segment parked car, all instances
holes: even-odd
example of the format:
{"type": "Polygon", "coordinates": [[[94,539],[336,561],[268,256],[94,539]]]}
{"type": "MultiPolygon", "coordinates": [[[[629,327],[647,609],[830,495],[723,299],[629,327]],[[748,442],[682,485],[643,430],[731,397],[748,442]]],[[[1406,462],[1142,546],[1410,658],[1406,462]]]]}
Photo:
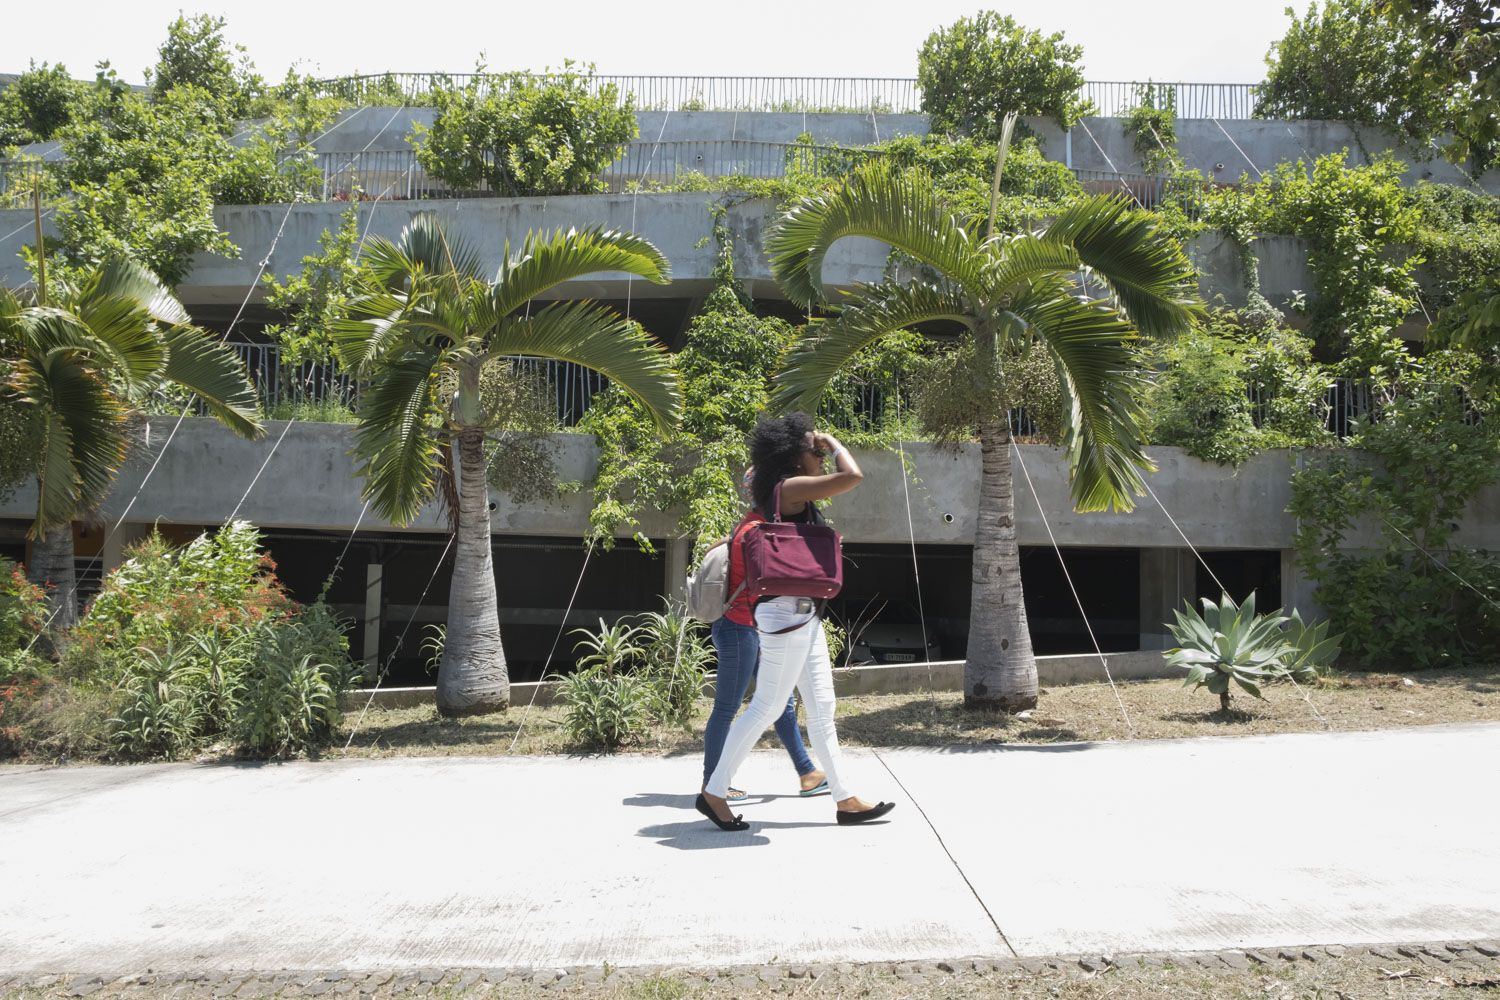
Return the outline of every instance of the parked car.
{"type": "Polygon", "coordinates": [[[875,599],[846,602],[839,616],[841,624],[850,635],[845,663],[852,665],[924,662],[941,658],[941,639],[929,621],[924,633],[922,618],[916,606],[905,600],[875,599]]]}

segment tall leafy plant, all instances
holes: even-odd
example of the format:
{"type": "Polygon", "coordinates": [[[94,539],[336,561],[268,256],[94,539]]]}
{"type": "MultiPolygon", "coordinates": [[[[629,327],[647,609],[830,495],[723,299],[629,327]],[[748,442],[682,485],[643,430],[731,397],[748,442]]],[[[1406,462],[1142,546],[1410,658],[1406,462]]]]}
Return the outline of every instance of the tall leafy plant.
{"type": "Polygon", "coordinates": [[[631,94],[621,95],[616,85],[596,83],[593,67],[566,62],[560,71],[544,73],[477,74],[462,87],[435,89],[431,95],[436,117],[430,128],[419,127],[411,138],[419,162],[426,171],[454,189],[484,189],[505,196],[577,194],[601,189],[598,175],[638,133],[631,94]]]}
{"type": "Polygon", "coordinates": [[[368,280],[333,333],[340,363],[366,380],[361,400],[355,454],[373,510],[398,523],[410,523],[444,483],[457,536],[448,622],[437,687],[437,708],[448,716],[505,709],[509,701],[509,678],[500,634],[492,553],[486,437],[498,416],[487,408],[482,388],[486,366],[509,365],[513,355],[569,361],[602,373],[641,403],[660,429],[671,427],[680,411],[677,381],[667,354],[640,329],[603,306],[584,301],[537,304],[532,301],[564,283],[604,271],[624,271],[658,284],[668,281],[668,263],[651,243],[632,235],[600,230],[569,230],[550,235],[531,234],[492,271],[476,248],[450,232],[435,217],[423,214],[410,222],[396,243],[377,238],[365,246],[368,280]]]}
{"type": "Polygon", "coordinates": [[[33,468],[37,484],[37,510],[29,533],[35,540],[30,572],[34,581],[51,581],[55,624],[66,628],[76,620],[72,522],[99,507],[127,457],[131,417],[153,391],[168,385],[197,395],[215,418],[243,437],[260,436],[258,402],[239,357],[192,324],[186,310],[156,277],[136,263],[117,261],[49,285],[48,297],[28,306],[0,289],[0,339],[10,357],[8,391],[26,412],[40,443],[33,468]]]}
{"type": "Polygon", "coordinates": [[[1061,395],[1074,505],[1083,510],[1131,507],[1150,463],[1141,450],[1141,415],[1136,395],[1144,371],[1130,345],[1140,335],[1175,335],[1198,313],[1193,269],[1177,242],[1161,233],[1151,218],[1115,196],[1082,199],[1037,232],[1012,235],[990,229],[983,237],[959,225],[925,173],[875,163],[859,169],[841,189],[802,200],[777,223],[766,244],[774,273],[789,297],[800,305],[827,304],[822,266],[831,247],[846,236],[863,236],[883,241],[926,268],[918,280],[889,280],[859,288],[839,301],[836,316],[809,328],[788,357],[778,378],[775,402],[781,408],[813,406],[843,367],[869,345],[899,331],[916,328],[944,331],[972,361],[949,368],[952,397],[965,399],[960,431],[977,435],[981,446],[980,504],[975,535],[973,613],[965,675],[966,701],[1018,710],[1037,703],[1036,669],[1022,598],[1011,467],[1010,393],[1017,358],[1039,358],[1048,363],[1061,395]],[[1104,298],[1079,296],[1078,273],[1083,272],[1104,298]]]}
{"type": "Polygon", "coordinates": [[[1067,43],[1061,31],[1048,36],[1020,24],[1013,17],[986,10],[930,33],[918,54],[918,82],[921,89],[923,110],[930,115],[932,131],[966,134],[990,142],[1000,137],[1006,114],[1049,117],[1066,129],[1093,110],[1090,102],[1080,94],[1084,82],[1080,60],[1083,47],[1067,43]]]}

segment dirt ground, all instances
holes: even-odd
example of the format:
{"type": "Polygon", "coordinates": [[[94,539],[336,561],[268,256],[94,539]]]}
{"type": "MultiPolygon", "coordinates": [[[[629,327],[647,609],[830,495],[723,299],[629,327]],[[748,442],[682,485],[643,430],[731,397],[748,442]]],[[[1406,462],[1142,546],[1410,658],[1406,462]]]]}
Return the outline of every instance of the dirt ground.
{"type": "Polygon", "coordinates": [[[1455,1000],[1500,995],[1500,961],[1468,948],[1456,954],[1436,944],[1404,954],[1395,947],[1310,949],[1193,955],[1125,957],[1117,960],[1066,958],[999,962],[951,962],[688,970],[587,969],[292,973],[250,972],[179,975],[29,977],[7,987],[0,974],[0,996],[8,1000],[53,1000],[90,995],[96,1000],[167,997],[194,1000],[232,996],[251,998],[330,996],[393,998],[535,1000],[563,995],[588,1000],[779,1000],[786,997],[875,1000],[947,1000],[951,998],[1006,998],[1010,1000],[1320,1000],[1455,1000]]]}

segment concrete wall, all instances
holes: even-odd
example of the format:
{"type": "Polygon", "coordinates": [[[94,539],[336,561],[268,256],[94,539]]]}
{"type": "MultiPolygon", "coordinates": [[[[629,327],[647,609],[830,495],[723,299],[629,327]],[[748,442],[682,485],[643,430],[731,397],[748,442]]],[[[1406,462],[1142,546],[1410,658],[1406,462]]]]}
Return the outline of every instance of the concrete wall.
{"type": "MultiPolygon", "coordinates": [[[[418,212],[438,212],[453,228],[487,252],[489,266],[497,266],[506,240],[517,246],[529,231],[595,225],[635,231],[651,240],[670,259],[674,281],[671,286],[654,286],[638,279],[629,282],[633,298],[692,298],[708,291],[717,251],[711,240],[713,204],[727,204],[726,223],[735,242],[736,273],[752,296],[782,299],[763,252],[764,235],[777,214],[772,201],[702,193],[625,195],[621,194],[510,199],[473,199],[360,203],[361,227],[371,235],[397,239],[403,226],[418,212]]],[[[304,257],[318,252],[318,240],[325,230],[336,229],[348,203],[319,203],[294,206],[289,213],[286,205],[220,206],[215,217],[241,252],[238,260],[199,254],[191,275],[177,291],[188,305],[237,305],[253,287],[252,302],[264,297],[254,278],[269,253],[268,274],[284,277],[300,271],[304,257]]],[[[1292,237],[1265,237],[1255,243],[1264,294],[1281,306],[1298,290],[1310,291],[1313,286],[1303,242],[1292,237]]],[[[1237,248],[1215,232],[1190,240],[1187,250],[1202,272],[1200,291],[1210,303],[1220,296],[1230,305],[1244,305],[1244,294],[1237,248]]],[[[828,259],[825,276],[834,288],[881,279],[885,269],[886,247],[872,240],[852,239],[840,243],[828,259]]],[[[0,210],[0,235],[20,228],[0,249],[0,283],[16,288],[29,278],[16,251],[32,239],[27,210],[0,210]]],[[[562,287],[559,296],[616,298],[625,297],[626,275],[608,274],[562,287]]]]}
{"type": "MultiPolygon", "coordinates": [[[[1413,166],[1406,177],[1411,183],[1423,179],[1467,185],[1463,171],[1431,152],[1409,148],[1389,132],[1337,122],[1186,119],[1177,120],[1177,145],[1188,166],[1221,183],[1236,183],[1242,173],[1253,177],[1281,162],[1309,161],[1326,153],[1349,149],[1351,163],[1364,163],[1392,149],[1413,166]]],[[[794,113],[714,111],[682,112],[638,112],[640,141],[732,139],[790,143],[806,131],[820,144],[863,145],[902,136],[928,134],[928,117],[921,114],[794,113]]],[[[1143,167],[1122,119],[1091,117],[1072,130],[1071,153],[1065,132],[1046,119],[1027,119],[1027,123],[1042,140],[1046,156],[1085,170],[1140,172],[1143,167]]],[[[435,113],[429,108],[368,107],[346,111],[314,145],[321,151],[409,150],[407,138],[416,124],[430,125],[435,113]]],[[[1500,171],[1491,171],[1479,180],[1486,190],[1500,193],[1500,171]]]]}
{"type": "MultiPolygon", "coordinates": [[[[240,516],[262,526],[346,531],[356,522],[362,507],[351,457],[352,428],[339,425],[271,422],[262,441],[238,439],[209,419],[187,419],[132,509],[131,522],[220,523],[240,504],[240,516]],[[244,495],[259,471],[259,483],[244,495]]],[[[1287,451],[1263,452],[1235,470],[1199,461],[1174,448],[1152,448],[1159,470],[1150,477],[1151,486],[1193,545],[1215,548],[1288,549],[1297,526],[1286,510],[1290,497],[1289,477],[1301,454],[1287,451]]],[[[1132,512],[1077,514],[1069,501],[1066,462],[1060,449],[1028,444],[1019,449],[1041,504],[1028,491],[1021,467],[1016,467],[1018,532],[1022,545],[1049,545],[1043,509],[1060,545],[1181,548],[1183,540],[1157,502],[1146,496],[1132,512]]],[[[980,454],[976,445],[951,453],[916,442],[906,447],[917,480],[911,491],[912,533],[918,543],[969,544],[974,536],[980,454]]],[[[828,514],[851,542],[904,543],[909,539],[898,455],[884,451],[860,454],[868,478],[861,488],[834,501],[828,514]]],[[[502,493],[494,496],[493,528],[498,533],[579,536],[585,532],[590,501],[586,489],[551,504],[518,506],[502,493]]],[[[112,522],[136,493],[150,462],[171,431],[172,418],[152,418],[146,445],[122,474],[100,517],[112,522]]],[[[1487,549],[1500,549],[1500,488],[1486,491],[1464,523],[1459,542],[1487,549]]],[[[596,453],[593,437],[561,433],[552,438],[562,478],[585,483],[592,479],[596,453]]],[[[0,507],[0,517],[25,518],[35,505],[30,486],[0,507]]],[[[675,518],[656,514],[644,516],[641,530],[654,538],[675,534],[675,518]]],[[[428,509],[412,527],[416,530],[444,530],[435,509],[428,509]]],[[[362,522],[370,531],[390,528],[371,514],[362,522]]],[[[1367,544],[1356,534],[1350,545],[1367,544]]]]}

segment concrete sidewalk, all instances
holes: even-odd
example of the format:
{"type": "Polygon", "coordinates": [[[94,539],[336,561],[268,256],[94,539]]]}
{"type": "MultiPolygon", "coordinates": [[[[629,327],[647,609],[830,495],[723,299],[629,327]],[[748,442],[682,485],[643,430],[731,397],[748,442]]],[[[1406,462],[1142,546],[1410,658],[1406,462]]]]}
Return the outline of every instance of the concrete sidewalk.
{"type": "Polygon", "coordinates": [[[689,758],[404,759],[231,766],[0,768],[0,971],[433,968],[658,964],[699,966],[1216,949],[1500,937],[1500,724],[1363,733],[940,751],[850,752],[849,767],[860,795],[900,802],[889,824],[838,829],[829,799],[799,800],[783,754],[755,754],[737,782],[761,796],[743,808],[752,830],[723,835],[691,811],[699,763],[689,758]]]}

